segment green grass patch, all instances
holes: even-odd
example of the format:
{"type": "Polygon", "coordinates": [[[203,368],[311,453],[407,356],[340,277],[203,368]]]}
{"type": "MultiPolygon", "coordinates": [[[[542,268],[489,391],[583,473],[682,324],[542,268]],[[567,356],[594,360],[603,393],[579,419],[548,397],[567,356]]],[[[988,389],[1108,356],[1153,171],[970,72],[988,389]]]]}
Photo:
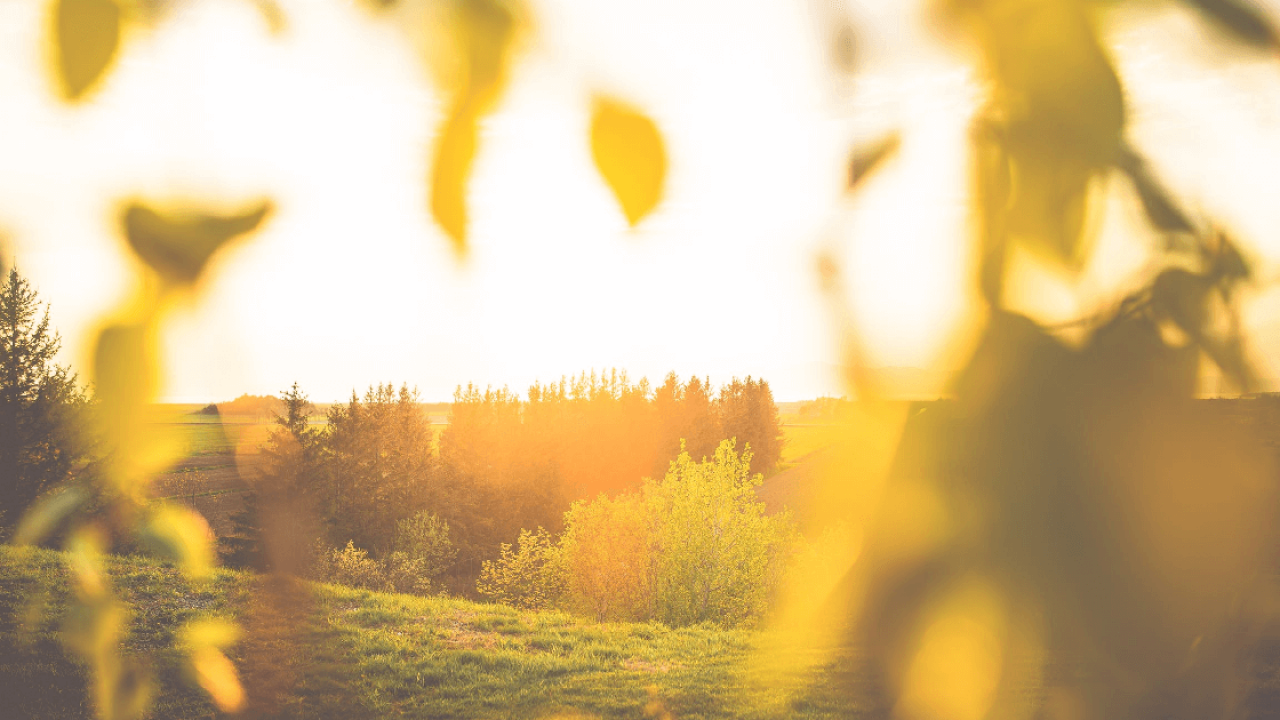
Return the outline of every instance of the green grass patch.
{"type": "MultiPolygon", "coordinates": [[[[288,665],[295,671],[276,696],[275,716],[305,718],[542,718],[571,713],[608,718],[642,718],[659,706],[680,718],[855,717],[861,714],[843,687],[803,673],[781,683],[778,672],[753,669],[766,636],[760,633],[707,626],[673,629],[654,623],[599,623],[564,613],[519,611],[509,607],[450,599],[384,594],[325,585],[307,585],[310,607],[291,642],[272,633],[273,624],[256,622],[260,577],[220,569],[210,582],[193,584],[171,569],[141,558],[112,558],[108,567],[117,592],[129,603],[132,618],[125,652],[154,651],[162,687],[152,715],[157,718],[214,717],[212,705],[183,681],[179,656],[168,649],[175,628],[194,617],[216,616],[237,618],[252,631],[230,654],[255,683],[288,665]],[[270,649],[287,661],[265,664],[259,659],[270,649]]],[[[64,556],[58,552],[0,546],[0,695],[19,718],[90,718],[85,669],[57,640],[69,603],[64,556]]]]}

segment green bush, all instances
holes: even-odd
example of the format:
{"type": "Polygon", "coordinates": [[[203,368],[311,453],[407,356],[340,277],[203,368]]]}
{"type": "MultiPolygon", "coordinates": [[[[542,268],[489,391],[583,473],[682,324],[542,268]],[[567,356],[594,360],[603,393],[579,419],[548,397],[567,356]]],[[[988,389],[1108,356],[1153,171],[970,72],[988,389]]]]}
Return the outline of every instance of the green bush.
{"type": "Polygon", "coordinates": [[[478,592],[498,602],[522,609],[544,609],[557,604],[563,595],[565,576],[558,548],[547,531],[540,527],[535,531],[521,530],[515,549],[509,543],[502,543],[498,560],[484,561],[477,585],[478,592]]]}
{"type": "Polygon", "coordinates": [[[423,561],[398,551],[391,553],[383,560],[369,558],[367,551],[354,546],[353,540],[348,542],[345,548],[332,548],[318,553],[316,563],[313,569],[313,577],[322,582],[384,592],[410,593],[424,595],[430,593],[432,585],[426,574],[423,561]]]}
{"type": "Polygon", "coordinates": [[[404,556],[394,562],[401,564],[417,562],[420,567],[420,579],[428,583],[432,588],[440,586],[439,579],[453,564],[457,556],[457,550],[452,542],[449,524],[431,512],[422,511],[397,523],[393,552],[387,559],[388,563],[398,556],[404,556]]]}

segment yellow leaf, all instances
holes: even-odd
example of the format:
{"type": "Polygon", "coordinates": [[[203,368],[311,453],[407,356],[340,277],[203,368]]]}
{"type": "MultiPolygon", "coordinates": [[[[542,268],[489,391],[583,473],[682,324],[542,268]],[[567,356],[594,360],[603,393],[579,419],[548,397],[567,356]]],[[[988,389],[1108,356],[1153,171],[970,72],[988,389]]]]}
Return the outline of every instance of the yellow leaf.
{"type": "Polygon", "coordinates": [[[223,653],[216,649],[205,647],[192,652],[190,659],[197,683],[208,693],[221,712],[234,713],[243,707],[245,699],[245,692],[239,680],[238,673],[234,665],[223,653]]]}
{"type": "Polygon", "coordinates": [[[652,120],[623,103],[599,96],[594,102],[591,135],[592,154],[597,167],[620,203],[629,223],[633,226],[656,207],[662,195],[666,169],[666,155],[661,135],[652,120]]]}
{"type": "Polygon", "coordinates": [[[435,157],[432,170],[430,206],[433,216],[453,241],[455,251],[464,256],[466,249],[467,213],[466,200],[467,185],[476,151],[477,117],[467,104],[457,106],[446,120],[436,143],[435,157]]]}
{"type": "Polygon", "coordinates": [[[272,202],[263,199],[248,210],[228,215],[221,215],[192,210],[183,210],[162,214],[138,202],[130,203],[121,217],[127,241],[140,259],[167,280],[180,284],[191,284],[198,278],[215,251],[234,238],[255,230],[272,210],[272,202]]]}
{"type": "Polygon", "coordinates": [[[121,22],[120,7],[112,0],[56,0],[53,27],[58,72],[64,99],[74,102],[81,99],[89,88],[103,75],[113,60],[120,42],[121,22]]]}
{"type": "Polygon", "coordinates": [[[228,620],[217,618],[211,618],[190,621],[178,632],[178,645],[191,650],[197,650],[203,648],[223,648],[233,645],[239,640],[240,630],[238,626],[228,620]]]}
{"type": "Polygon", "coordinates": [[[211,572],[213,565],[212,533],[204,517],[188,508],[166,505],[162,505],[152,511],[143,531],[143,537],[159,550],[175,561],[188,576],[195,578],[205,577],[211,572]]]}

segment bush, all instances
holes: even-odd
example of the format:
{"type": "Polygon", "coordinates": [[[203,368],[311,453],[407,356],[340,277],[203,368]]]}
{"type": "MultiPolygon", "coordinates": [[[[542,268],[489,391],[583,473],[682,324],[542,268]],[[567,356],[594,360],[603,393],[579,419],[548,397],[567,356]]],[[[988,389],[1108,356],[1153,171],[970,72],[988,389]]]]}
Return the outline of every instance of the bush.
{"type": "Polygon", "coordinates": [[[439,586],[439,579],[452,565],[457,556],[457,551],[451,540],[449,524],[434,514],[427,511],[422,511],[397,523],[393,552],[388,558],[388,562],[397,556],[404,556],[396,562],[418,562],[420,577],[434,587],[439,586]]]}
{"type": "Polygon", "coordinates": [[[432,586],[425,574],[423,561],[409,556],[402,552],[393,552],[384,560],[370,559],[366,550],[355,547],[353,541],[349,541],[344,549],[333,548],[318,553],[312,576],[318,581],[383,592],[429,594],[432,586]]]}
{"type": "Polygon", "coordinates": [[[563,576],[565,606],[609,620],[658,620],[674,626],[710,621],[725,625],[749,625],[759,620],[772,605],[784,573],[795,555],[797,535],[788,515],[769,517],[754,494],[762,476],[750,474],[751,450],[736,454],[734,440],[722,441],[713,458],[695,463],[683,449],[661,481],[647,481],[643,491],[576,503],[565,516],[565,529],[555,557],[563,576]]]}
{"type": "Polygon", "coordinates": [[[563,594],[564,574],[557,547],[546,530],[540,527],[535,531],[521,530],[516,549],[506,542],[501,545],[499,559],[491,561],[484,561],[477,585],[478,592],[498,602],[522,609],[545,609],[558,602],[563,594]]]}
{"type": "Polygon", "coordinates": [[[754,489],[762,483],[762,475],[750,475],[751,448],[737,455],[732,439],[721,442],[712,459],[696,463],[683,450],[661,481],[646,484],[646,503],[655,522],[653,542],[655,619],[671,625],[687,625],[710,621],[725,625],[753,624],[767,611],[795,545],[795,529],[788,515],[768,517],[763,503],[757,501],[754,489]]]}
{"type": "Polygon", "coordinates": [[[566,576],[566,603],[574,609],[592,614],[599,620],[643,620],[651,618],[653,613],[653,594],[652,519],[640,494],[629,493],[613,498],[602,495],[592,502],[578,501],[565,515],[565,532],[560,543],[561,562],[566,576]]]}

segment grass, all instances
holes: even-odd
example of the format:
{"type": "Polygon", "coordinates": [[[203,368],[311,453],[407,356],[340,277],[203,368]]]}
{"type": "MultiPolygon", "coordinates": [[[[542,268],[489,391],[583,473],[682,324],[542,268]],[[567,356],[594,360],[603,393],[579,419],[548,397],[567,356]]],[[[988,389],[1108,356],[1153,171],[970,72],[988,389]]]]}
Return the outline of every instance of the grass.
{"type": "MultiPolygon", "coordinates": [[[[458,600],[385,594],[325,585],[307,585],[310,609],[300,623],[297,643],[285,643],[266,608],[256,575],[220,570],[206,584],[192,585],[173,570],[140,558],[113,558],[108,565],[118,593],[128,602],[134,614],[125,652],[157,651],[155,670],[163,685],[152,714],[158,718],[204,718],[216,714],[206,699],[183,682],[179,656],[168,648],[175,628],[188,619],[211,615],[236,618],[252,630],[231,655],[245,671],[252,698],[256,682],[267,688],[269,676],[294,669],[294,680],[277,689],[275,716],[317,718],[543,718],[571,716],[639,718],[670,712],[676,718],[857,717],[860,713],[840,684],[800,673],[756,670],[767,636],[762,633],[705,626],[671,629],[659,624],[596,623],[564,613],[519,611],[509,607],[458,600]],[[280,657],[265,666],[262,659],[275,649],[280,657]]],[[[0,546],[0,694],[10,712],[29,718],[89,718],[85,668],[67,655],[57,637],[68,608],[65,557],[58,552],[0,546]]]]}

